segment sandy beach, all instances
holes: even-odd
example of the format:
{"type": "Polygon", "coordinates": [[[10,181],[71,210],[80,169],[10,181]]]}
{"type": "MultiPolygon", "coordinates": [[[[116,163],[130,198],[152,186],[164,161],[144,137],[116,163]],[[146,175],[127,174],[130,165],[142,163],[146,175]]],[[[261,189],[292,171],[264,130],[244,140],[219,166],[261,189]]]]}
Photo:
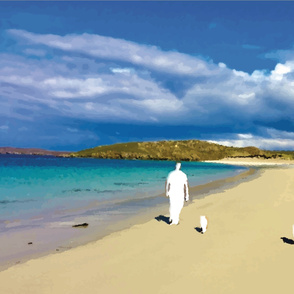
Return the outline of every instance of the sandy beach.
{"type": "MultiPolygon", "coordinates": [[[[0,293],[57,293],[188,293],[193,292],[208,293],[278,293],[291,290],[294,253],[292,226],[294,222],[294,175],[293,162],[274,163],[274,168],[264,168],[255,176],[232,187],[218,192],[201,199],[197,199],[191,204],[183,208],[178,226],[167,225],[168,211],[161,211],[148,221],[109,235],[97,241],[66,251],[31,260],[23,264],[16,265],[0,273],[0,293]],[[209,220],[208,228],[205,234],[199,233],[199,215],[206,215],[209,220]]],[[[265,161],[251,160],[252,165],[264,165],[265,161]]]]}
{"type": "Polygon", "coordinates": [[[253,166],[266,166],[264,167],[271,166],[285,166],[294,165],[294,161],[292,160],[278,159],[266,159],[248,158],[225,158],[221,160],[208,160],[205,162],[217,163],[230,164],[234,165],[253,166]]]}

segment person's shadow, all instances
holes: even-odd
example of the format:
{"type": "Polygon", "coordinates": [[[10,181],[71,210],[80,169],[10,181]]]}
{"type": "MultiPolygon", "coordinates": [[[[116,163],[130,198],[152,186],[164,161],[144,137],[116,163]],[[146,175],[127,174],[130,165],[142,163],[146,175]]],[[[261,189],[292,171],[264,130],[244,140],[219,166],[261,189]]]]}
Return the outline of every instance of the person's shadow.
{"type": "Polygon", "coordinates": [[[284,243],[291,244],[289,245],[294,245],[294,240],[284,237],[279,238],[282,239],[284,243]]]}
{"type": "Polygon", "coordinates": [[[194,228],[197,232],[202,233],[202,228],[200,227],[196,227],[194,228]]]}
{"type": "Polygon", "coordinates": [[[163,215],[160,215],[154,218],[159,222],[163,221],[164,222],[167,224],[169,224],[169,217],[167,217],[163,215]]]}

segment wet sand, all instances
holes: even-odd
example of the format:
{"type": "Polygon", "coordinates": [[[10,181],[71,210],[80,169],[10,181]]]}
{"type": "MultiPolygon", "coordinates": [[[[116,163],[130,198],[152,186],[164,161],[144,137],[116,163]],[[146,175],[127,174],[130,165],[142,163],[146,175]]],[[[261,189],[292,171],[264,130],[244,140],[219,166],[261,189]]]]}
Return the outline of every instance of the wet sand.
{"type": "Polygon", "coordinates": [[[294,170],[291,165],[263,169],[257,174],[250,176],[250,180],[231,184],[204,198],[194,199],[193,203],[183,208],[178,226],[168,226],[168,211],[162,207],[156,213],[157,217],[145,222],[141,221],[127,229],[113,233],[97,241],[66,251],[31,260],[23,264],[16,265],[0,273],[0,293],[149,293],[177,293],[182,292],[223,293],[277,293],[292,290],[292,273],[294,254],[292,227],[294,223],[294,170]],[[199,233],[199,215],[206,215],[209,220],[208,228],[205,234],[199,233]]]}

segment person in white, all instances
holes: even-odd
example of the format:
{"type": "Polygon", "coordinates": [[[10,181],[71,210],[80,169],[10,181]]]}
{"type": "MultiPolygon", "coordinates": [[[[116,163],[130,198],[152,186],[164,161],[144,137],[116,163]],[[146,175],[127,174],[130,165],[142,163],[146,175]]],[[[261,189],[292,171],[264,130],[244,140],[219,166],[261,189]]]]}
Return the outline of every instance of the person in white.
{"type": "Polygon", "coordinates": [[[170,215],[169,222],[172,226],[172,224],[176,224],[176,226],[179,222],[179,216],[184,204],[184,200],[188,202],[189,198],[188,181],[186,174],[180,170],[181,166],[181,163],[176,163],[176,167],[174,171],[170,172],[167,178],[166,183],[166,197],[170,197],[170,215]]]}

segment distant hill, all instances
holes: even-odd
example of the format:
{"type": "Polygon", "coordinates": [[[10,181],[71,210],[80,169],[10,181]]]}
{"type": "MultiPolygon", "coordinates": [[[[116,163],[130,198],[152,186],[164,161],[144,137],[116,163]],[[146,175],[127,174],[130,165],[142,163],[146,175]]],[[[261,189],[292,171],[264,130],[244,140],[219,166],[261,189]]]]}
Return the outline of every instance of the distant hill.
{"type": "Polygon", "coordinates": [[[42,149],[32,148],[23,148],[5,147],[0,147],[0,154],[18,154],[37,155],[43,155],[62,156],[67,155],[71,153],[72,152],[60,151],[51,151],[42,149]]]}
{"type": "Polygon", "coordinates": [[[231,157],[248,157],[271,158],[294,159],[294,152],[288,151],[271,151],[261,150],[255,147],[246,147],[242,148],[232,147],[228,147],[204,141],[194,140],[183,140],[179,141],[169,141],[147,142],[139,142],[123,143],[105,146],[100,146],[72,153],[68,156],[75,157],[88,157],[101,158],[124,159],[160,160],[196,161],[211,160],[216,160],[231,157]]]}

